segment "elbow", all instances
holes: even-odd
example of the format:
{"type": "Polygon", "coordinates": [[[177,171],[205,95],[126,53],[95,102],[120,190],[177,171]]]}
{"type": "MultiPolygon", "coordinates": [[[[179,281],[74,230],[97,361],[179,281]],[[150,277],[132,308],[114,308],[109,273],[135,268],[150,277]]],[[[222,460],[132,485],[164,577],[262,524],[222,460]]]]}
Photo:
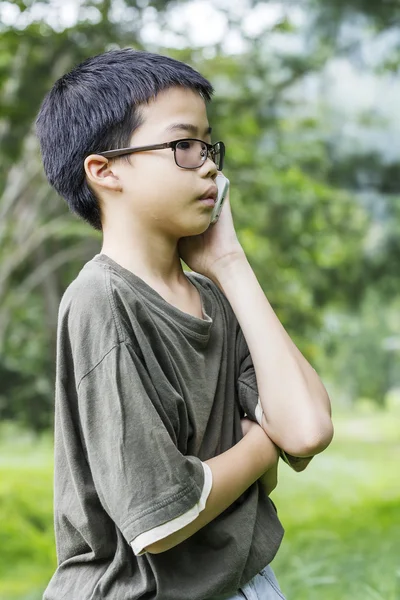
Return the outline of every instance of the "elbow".
{"type": "Polygon", "coordinates": [[[316,424],[305,423],[304,427],[299,427],[298,429],[299,435],[290,439],[288,439],[283,448],[288,454],[298,457],[311,457],[324,451],[332,441],[334,433],[333,423],[328,414],[322,419],[320,419],[316,424]]]}
{"type": "Polygon", "coordinates": [[[314,456],[324,451],[330,444],[333,438],[334,432],[333,425],[331,421],[324,428],[310,435],[305,441],[304,446],[302,450],[305,456],[314,456]]]}

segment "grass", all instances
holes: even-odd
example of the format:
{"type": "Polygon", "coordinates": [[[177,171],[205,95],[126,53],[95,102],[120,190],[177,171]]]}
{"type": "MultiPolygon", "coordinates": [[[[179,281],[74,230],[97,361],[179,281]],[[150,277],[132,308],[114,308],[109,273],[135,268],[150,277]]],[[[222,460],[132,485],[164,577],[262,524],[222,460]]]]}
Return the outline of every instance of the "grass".
{"type": "Polygon", "coordinates": [[[0,442],[0,600],[37,600],[41,598],[44,587],[54,571],[55,561],[52,508],[52,443],[49,436],[38,440],[27,434],[23,434],[11,427],[2,427],[0,442]]]}
{"type": "MultiPolygon", "coordinates": [[[[367,412],[335,416],[336,437],[328,450],[313,460],[305,472],[297,474],[282,464],[279,486],[272,495],[287,533],[273,566],[287,600],[400,600],[400,480],[398,476],[400,459],[400,413],[367,412]]],[[[49,436],[38,440],[9,428],[2,427],[0,434],[0,600],[39,600],[55,568],[55,558],[52,513],[52,442],[49,436]]]]}
{"type": "Polygon", "coordinates": [[[298,475],[282,465],[280,483],[273,496],[286,531],[284,541],[272,566],[289,600],[400,600],[400,480],[398,476],[400,457],[400,414],[369,413],[335,417],[335,438],[328,450],[312,461],[306,471],[298,475]]]}

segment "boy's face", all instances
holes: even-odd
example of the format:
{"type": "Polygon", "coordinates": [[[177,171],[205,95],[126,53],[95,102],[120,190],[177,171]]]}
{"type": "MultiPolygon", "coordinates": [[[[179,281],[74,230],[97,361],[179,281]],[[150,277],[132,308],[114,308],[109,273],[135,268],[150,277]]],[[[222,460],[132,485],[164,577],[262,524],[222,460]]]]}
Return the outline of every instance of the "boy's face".
{"type": "MultiPolygon", "coordinates": [[[[173,149],[168,148],[140,152],[130,155],[128,160],[111,160],[111,169],[119,180],[122,196],[118,196],[136,223],[151,230],[157,229],[177,238],[199,234],[205,231],[209,225],[213,207],[199,200],[210,187],[215,187],[217,172],[215,164],[208,158],[201,167],[191,170],[180,168],[175,162],[173,149]]],[[[141,108],[143,123],[134,133],[130,141],[130,146],[136,147],[163,143],[186,138],[195,138],[211,144],[211,139],[205,103],[199,94],[189,89],[174,87],[159,93],[156,98],[141,108]]],[[[112,210],[112,198],[106,208],[112,210]]]]}

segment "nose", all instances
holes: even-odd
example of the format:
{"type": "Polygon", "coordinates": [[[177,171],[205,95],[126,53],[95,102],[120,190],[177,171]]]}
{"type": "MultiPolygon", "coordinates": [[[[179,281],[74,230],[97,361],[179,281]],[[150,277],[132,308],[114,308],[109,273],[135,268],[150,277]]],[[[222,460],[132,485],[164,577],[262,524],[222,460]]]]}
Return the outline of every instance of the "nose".
{"type": "Polygon", "coordinates": [[[201,167],[202,176],[205,178],[209,178],[210,177],[214,178],[218,174],[218,170],[215,163],[214,162],[210,157],[210,155],[208,155],[206,160],[202,166],[201,167]]]}

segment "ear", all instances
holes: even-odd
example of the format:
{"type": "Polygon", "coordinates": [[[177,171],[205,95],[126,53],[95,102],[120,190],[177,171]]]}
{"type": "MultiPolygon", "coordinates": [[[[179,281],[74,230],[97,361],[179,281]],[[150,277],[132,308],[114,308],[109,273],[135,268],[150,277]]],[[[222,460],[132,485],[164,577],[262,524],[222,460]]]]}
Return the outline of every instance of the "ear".
{"type": "Polygon", "coordinates": [[[122,183],[113,166],[106,157],[94,154],[87,156],[84,162],[84,167],[86,175],[90,184],[112,191],[122,191],[122,183]]]}

